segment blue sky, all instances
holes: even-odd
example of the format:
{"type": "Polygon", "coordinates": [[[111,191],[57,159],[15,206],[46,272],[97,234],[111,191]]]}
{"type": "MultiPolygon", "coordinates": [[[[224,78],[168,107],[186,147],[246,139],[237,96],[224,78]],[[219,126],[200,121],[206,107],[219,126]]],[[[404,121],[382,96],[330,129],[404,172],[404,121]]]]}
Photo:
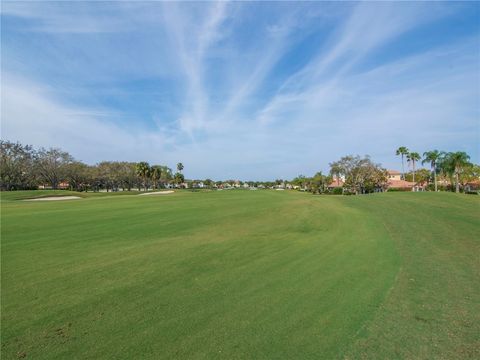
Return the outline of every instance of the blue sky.
{"type": "Polygon", "coordinates": [[[261,180],[293,177],[299,174],[311,175],[319,170],[328,171],[328,163],[348,154],[368,154],[388,168],[399,168],[400,160],[393,154],[399,145],[421,153],[430,149],[467,151],[475,162],[479,163],[480,123],[480,7],[478,2],[339,3],[317,2],[290,3],[220,2],[173,3],[151,2],[4,2],[1,11],[1,101],[1,138],[45,147],[58,146],[87,163],[109,160],[146,161],[174,166],[181,160],[188,178],[243,179],[261,180]]]}

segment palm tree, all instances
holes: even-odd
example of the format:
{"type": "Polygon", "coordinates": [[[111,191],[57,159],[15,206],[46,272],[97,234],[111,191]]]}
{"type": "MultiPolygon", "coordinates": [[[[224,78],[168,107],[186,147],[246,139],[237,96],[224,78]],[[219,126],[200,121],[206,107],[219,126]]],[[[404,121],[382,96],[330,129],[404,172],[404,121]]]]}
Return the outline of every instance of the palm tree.
{"type": "Polygon", "coordinates": [[[404,155],[405,156],[409,154],[409,150],[406,147],[402,146],[396,150],[396,156],[401,155],[402,163],[402,176],[404,180],[405,178],[404,159],[404,155]]]}
{"type": "Polygon", "coordinates": [[[468,155],[464,152],[455,152],[447,154],[447,161],[451,164],[451,168],[453,169],[455,177],[456,187],[456,193],[459,193],[459,176],[463,168],[464,168],[471,163],[469,163],[470,156],[468,155]]]}
{"type": "Polygon", "coordinates": [[[153,184],[153,188],[156,189],[156,186],[161,177],[162,173],[162,171],[161,166],[157,165],[153,165],[150,170],[150,174],[152,178],[153,184]]]}
{"type": "Polygon", "coordinates": [[[144,186],[146,191],[148,190],[147,185],[147,178],[149,177],[150,171],[150,167],[148,163],[146,162],[140,162],[136,164],[136,171],[137,175],[143,178],[144,186]]]}
{"type": "Polygon", "coordinates": [[[177,169],[179,173],[180,172],[181,173],[184,168],[184,167],[182,163],[178,163],[177,165],[177,169]]]}
{"type": "Polygon", "coordinates": [[[416,162],[420,160],[421,158],[419,153],[415,152],[411,152],[407,154],[407,161],[412,163],[413,175],[413,182],[415,182],[415,166],[416,162]]]}
{"type": "Polygon", "coordinates": [[[442,154],[437,150],[432,150],[434,151],[430,151],[424,152],[423,157],[424,155],[424,161],[423,159],[422,164],[426,163],[426,162],[430,163],[433,172],[434,178],[434,182],[435,192],[437,192],[438,191],[437,186],[437,180],[436,176],[437,168],[436,170],[437,162],[442,154]]]}
{"type": "Polygon", "coordinates": [[[451,153],[443,151],[440,154],[439,158],[437,161],[436,166],[439,172],[439,174],[443,177],[448,177],[450,181],[450,185],[451,183],[453,187],[454,179],[453,181],[454,174],[454,170],[452,167],[450,159],[450,155],[451,153]]]}
{"type": "Polygon", "coordinates": [[[179,186],[185,182],[185,179],[182,173],[178,172],[174,175],[174,181],[178,186],[179,184],[179,186]]]}

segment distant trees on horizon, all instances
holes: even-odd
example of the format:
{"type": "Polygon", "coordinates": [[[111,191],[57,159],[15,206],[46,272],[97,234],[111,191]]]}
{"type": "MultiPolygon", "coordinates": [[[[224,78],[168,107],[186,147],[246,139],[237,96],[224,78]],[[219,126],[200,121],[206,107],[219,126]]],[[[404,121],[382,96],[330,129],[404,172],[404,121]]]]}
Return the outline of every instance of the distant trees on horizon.
{"type": "Polygon", "coordinates": [[[140,189],[146,189],[150,187],[157,188],[168,183],[173,179],[171,169],[164,165],[155,165],[151,166],[145,162],[103,161],[95,165],[88,165],[76,160],[68,153],[56,148],[47,149],[41,148],[36,150],[31,146],[1,140],[0,145],[0,190],[19,190],[36,189],[40,186],[47,186],[57,190],[60,184],[67,183],[69,189],[79,191],[95,191],[104,190],[108,191],[140,189]]]}
{"type": "MultiPolygon", "coordinates": [[[[279,179],[272,181],[248,181],[244,182],[236,180],[214,181],[210,179],[200,180],[186,180],[183,174],[184,165],[180,162],[176,165],[176,174],[166,165],[151,165],[147,162],[103,161],[94,165],[88,165],[73,158],[69,153],[57,148],[43,149],[35,149],[31,146],[0,140],[0,190],[16,190],[37,189],[40,185],[56,189],[60,187],[65,188],[67,183],[69,189],[79,191],[97,191],[102,190],[111,191],[139,189],[156,189],[171,186],[182,187],[185,183],[194,184],[202,183],[203,187],[223,187],[225,183],[252,187],[283,187],[287,184],[292,187],[318,194],[324,193],[359,194],[386,190],[388,178],[387,170],[372,161],[369,156],[347,155],[329,164],[331,169],[328,174],[317,173],[311,177],[300,175],[290,181],[279,179]]],[[[458,192],[470,181],[480,181],[480,166],[470,163],[470,157],[464,152],[444,152],[436,150],[424,152],[422,158],[418,152],[412,152],[403,146],[396,149],[396,155],[402,158],[402,179],[410,182],[432,184],[432,190],[438,191],[438,178],[442,179],[442,190],[446,182],[450,184],[447,188],[458,192]],[[430,170],[416,168],[419,161],[430,166],[430,170]],[[405,172],[404,162],[405,158],[412,171],[405,172]]]]}

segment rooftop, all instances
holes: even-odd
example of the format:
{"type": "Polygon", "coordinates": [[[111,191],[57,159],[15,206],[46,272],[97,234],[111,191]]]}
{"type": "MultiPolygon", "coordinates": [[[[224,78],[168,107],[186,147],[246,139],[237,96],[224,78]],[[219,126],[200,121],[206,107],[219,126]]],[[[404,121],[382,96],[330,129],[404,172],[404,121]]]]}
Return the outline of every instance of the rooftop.
{"type": "Polygon", "coordinates": [[[403,180],[390,180],[392,179],[388,180],[388,184],[390,188],[411,188],[416,185],[415,184],[414,182],[411,182],[403,180]]]}

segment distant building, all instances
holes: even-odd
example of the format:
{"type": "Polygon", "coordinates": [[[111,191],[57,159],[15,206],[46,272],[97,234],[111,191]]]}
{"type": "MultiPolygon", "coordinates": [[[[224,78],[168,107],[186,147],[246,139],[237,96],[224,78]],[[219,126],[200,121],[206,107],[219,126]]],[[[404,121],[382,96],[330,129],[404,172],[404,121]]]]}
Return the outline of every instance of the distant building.
{"type": "Polygon", "coordinates": [[[425,187],[425,184],[423,184],[407,181],[401,179],[401,174],[399,171],[393,170],[388,170],[388,181],[387,183],[388,189],[395,189],[407,191],[423,191],[425,187]]]}
{"type": "Polygon", "coordinates": [[[416,183],[403,180],[393,180],[389,179],[388,182],[388,188],[391,189],[407,189],[412,190],[416,183]]]}
{"type": "MultiPolygon", "coordinates": [[[[69,186],[69,182],[60,182],[59,184],[58,182],[57,189],[60,190],[64,190],[69,189],[70,185],[69,186]]],[[[52,188],[51,184],[44,184],[38,186],[38,189],[44,190],[48,189],[52,189],[52,188]]]]}
{"type": "Polygon", "coordinates": [[[401,177],[401,173],[399,171],[393,170],[388,170],[388,180],[392,180],[397,181],[402,180],[401,177]]]}
{"type": "Polygon", "coordinates": [[[478,180],[474,180],[467,183],[463,186],[465,192],[469,192],[476,191],[480,190],[480,179],[478,180]]]}
{"type": "Polygon", "coordinates": [[[331,183],[326,187],[329,189],[340,188],[344,186],[344,180],[340,177],[338,177],[338,178],[334,176],[331,183]]]}

